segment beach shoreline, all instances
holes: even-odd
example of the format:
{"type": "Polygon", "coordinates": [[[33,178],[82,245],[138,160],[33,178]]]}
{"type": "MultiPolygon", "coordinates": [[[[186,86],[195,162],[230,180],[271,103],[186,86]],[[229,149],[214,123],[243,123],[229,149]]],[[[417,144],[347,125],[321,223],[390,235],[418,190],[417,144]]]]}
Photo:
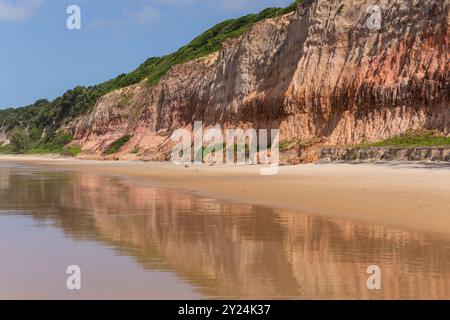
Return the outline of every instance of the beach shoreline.
{"type": "Polygon", "coordinates": [[[279,175],[272,176],[260,176],[260,166],[235,166],[221,165],[212,167],[205,165],[176,166],[170,163],[130,161],[114,161],[80,160],[70,158],[31,156],[0,156],[0,162],[10,162],[68,170],[73,170],[133,178],[150,182],[160,187],[180,189],[218,199],[282,209],[296,210],[302,213],[397,227],[410,231],[424,232],[450,236],[450,165],[446,163],[346,163],[312,164],[280,167],[279,175]]]}

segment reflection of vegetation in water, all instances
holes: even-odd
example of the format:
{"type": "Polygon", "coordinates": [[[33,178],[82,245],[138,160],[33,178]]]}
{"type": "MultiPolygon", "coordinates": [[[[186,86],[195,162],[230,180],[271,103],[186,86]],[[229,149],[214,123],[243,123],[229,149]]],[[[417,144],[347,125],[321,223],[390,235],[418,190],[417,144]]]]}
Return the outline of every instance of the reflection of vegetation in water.
{"type": "Polygon", "coordinates": [[[413,233],[394,230],[381,226],[372,226],[305,215],[295,212],[269,209],[263,207],[223,202],[198,197],[176,190],[151,188],[132,180],[88,174],[49,172],[44,173],[33,171],[26,173],[23,169],[6,171],[2,169],[0,173],[0,210],[30,212],[35,219],[52,221],[68,235],[77,239],[89,239],[103,242],[107,247],[113,247],[121,254],[134,257],[144,268],[172,271],[190,283],[206,297],[261,298],[427,298],[434,297],[439,287],[441,297],[450,297],[448,282],[450,266],[446,255],[450,241],[413,233]],[[367,277],[365,269],[375,262],[382,265],[384,290],[375,296],[365,288],[367,277]],[[421,290],[411,285],[419,283],[421,290]]]}

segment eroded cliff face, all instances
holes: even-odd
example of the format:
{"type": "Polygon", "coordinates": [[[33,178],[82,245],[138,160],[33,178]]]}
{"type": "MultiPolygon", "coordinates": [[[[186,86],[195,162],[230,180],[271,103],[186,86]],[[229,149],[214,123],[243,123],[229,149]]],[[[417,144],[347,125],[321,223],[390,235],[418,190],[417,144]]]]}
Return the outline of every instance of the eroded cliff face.
{"type": "Polygon", "coordinates": [[[306,0],[294,13],[258,23],[240,38],[227,41],[220,52],[173,68],[156,86],[150,87],[145,82],[108,94],[100,99],[91,114],[77,121],[72,129],[86,154],[100,155],[113,140],[130,133],[133,137],[116,156],[121,158],[136,157],[129,152],[136,149],[138,158],[163,159],[172,131],[182,128],[191,128],[194,121],[203,121],[206,126],[213,126],[263,129],[280,128],[281,140],[318,141],[331,145],[378,141],[404,132],[410,129],[437,129],[446,135],[450,134],[449,8],[449,0],[306,0]],[[381,10],[382,23],[379,31],[367,27],[369,5],[378,5],[381,10]]]}

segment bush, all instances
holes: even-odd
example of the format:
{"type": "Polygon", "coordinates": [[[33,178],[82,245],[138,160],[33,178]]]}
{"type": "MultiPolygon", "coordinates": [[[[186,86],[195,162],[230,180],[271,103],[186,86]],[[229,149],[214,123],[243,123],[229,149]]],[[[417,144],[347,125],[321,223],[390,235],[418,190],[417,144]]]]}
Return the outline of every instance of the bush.
{"type": "Polygon", "coordinates": [[[34,143],[39,142],[39,141],[42,137],[43,133],[43,129],[39,128],[32,128],[30,131],[29,137],[32,143],[34,143]]]}
{"type": "Polygon", "coordinates": [[[66,132],[60,131],[58,131],[51,142],[53,145],[60,146],[64,146],[68,144],[73,141],[74,138],[72,134],[66,132]]]}
{"type": "Polygon", "coordinates": [[[72,146],[71,146],[64,148],[63,152],[61,153],[64,157],[65,156],[75,157],[82,152],[82,148],[80,146],[76,145],[72,146]]]}
{"type": "Polygon", "coordinates": [[[129,153],[137,155],[138,153],[139,155],[140,149],[139,147],[138,147],[136,147],[129,153]]]}
{"type": "Polygon", "coordinates": [[[132,137],[131,135],[127,134],[117,140],[112,143],[103,154],[105,155],[109,155],[114,154],[120,151],[120,150],[132,137]]]}
{"type": "Polygon", "coordinates": [[[27,133],[24,129],[21,129],[17,128],[12,132],[10,136],[10,140],[11,150],[16,153],[19,153],[24,152],[30,148],[31,142],[27,133]]]}
{"type": "Polygon", "coordinates": [[[4,142],[0,142],[0,154],[9,154],[13,153],[13,152],[12,148],[10,144],[5,144],[4,142]]]}

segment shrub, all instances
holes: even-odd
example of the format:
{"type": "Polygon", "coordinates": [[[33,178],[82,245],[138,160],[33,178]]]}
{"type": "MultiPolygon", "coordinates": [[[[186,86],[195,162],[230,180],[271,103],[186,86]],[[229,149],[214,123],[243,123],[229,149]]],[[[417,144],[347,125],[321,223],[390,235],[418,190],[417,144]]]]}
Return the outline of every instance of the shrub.
{"type": "Polygon", "coordinates": [[[137,155],[140,151],[141,148],[137,147],[135,147],[131,152],[131,154],[136,154],[137,155]]]}
{"type": "Polygon", "coordinates": [[[31,142],[27,133],[24,129],[21,129],[17,128],[11,133],[10,138],[10,142],[11,148],[13,152],[20,153],[25,151],[29,149],[31,142]]]}
{"type": "Polygon", "coordinates": [[[0,142],[0,154],[9,154],[13,153],[13,152],[12,148],[10,144],[5,144],[4,142],[0,142]]]}
{"type": "Polygon", "coordinates": [[[81,146],[75,145],[73,146],[71,146],[64,148],[63,152],[61,153],[64,157],[65,156],[75,157],[82,152],[82,150],[81,146]]]}
{"type": "Polygon", "coordinates": [[[73,141],[74,138],[72,134],[62,131],[58,131],[50,143],[56,146],[64,146],[68,144],[73,141]]]}
{"type": "Polygon", "coordinates": [[[103,154],[105,155],[109,155],[117,153],[132,137],[131,135],[127,134],[126,134],[112,143],[106,150],[103,154]]]}
{"type": "Polygon", "coordinates": [[[30,131],[29,137],[32,143],[35,143],[39,141],[42,137],[43,133],[43,129],[39,128],[32,128],[30,131]]]}

